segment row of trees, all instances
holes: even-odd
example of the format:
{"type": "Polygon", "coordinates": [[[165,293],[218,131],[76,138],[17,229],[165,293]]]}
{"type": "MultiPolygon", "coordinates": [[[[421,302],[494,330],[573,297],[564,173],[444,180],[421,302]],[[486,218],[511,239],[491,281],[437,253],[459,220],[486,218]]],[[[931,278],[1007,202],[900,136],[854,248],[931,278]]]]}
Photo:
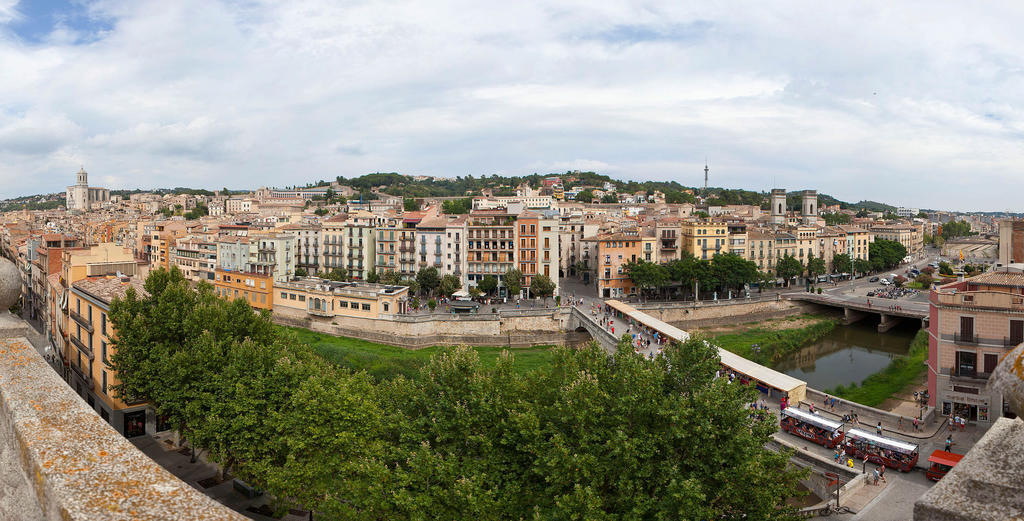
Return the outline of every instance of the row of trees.
{"type": "MultiPolygon", "coordinates": [[[[443,296],[449,298],[462,287],[462,279],[454,274],[441,275],[435,267],[421,269],[414,277],[406,277],[392,270],[379,274],[373,269],[369,270],[366,281],[372,283],[380,283],[392,285],[403,285],[410,288],[410,294],[415,297],[421,295],[429,297],[443,296]]],[[[485,295],[490,296],[495,295],[499,287],[504,286],[509,295],[518,296],[523,289],[524,277],[520,270],[511,267],[504,275],[499,284],[499,279],[492,275],[485,276],[470,292],[472,296],[477,297],[485,295]]],[[[556,288],[550,277],[542,274],[532,276],[529,287],[534,296],[546,299],[552,296],[556,288]]],[[[320,275],[324,280],[349,281],[349,276],[345,267],[337,267],[320,275]]],[[[308,272],[301,267],[295,270],[295,276],[307,276],[308,272]]]]}
{"type": "Polygon", "coordinates": [[[413,380],[402,377],[377,383],[364,372],[355,374],[326,362],[289,332],[273,325],[268,313],[254,313],[243,300],[219,300],[207,283],[194,288],[178,273],[160,269],[149,275],[144,299],[132,292],[112,303],[110,317],[118,333],[110,363],[122,382],[112,388],[119,396],[146,400],[192,443],[233,475],[269,492],[279,510],[303,506],[321,520],[436,519],[736,519],[796,520],[794,508],[785,505],[803,474],[788,466],[788,454],[763,449],[778,426],[773,414],[745,407],[757,397],[756,389],[713,377],[720,364],[716,348],[699,339],[667,347],[662,358],[647,360],[633,352],[626,338],[611,357],[593,343],[580,349],[556,348],[550,365],[524,374],[515,371],[508,352],[487,368],[472,348],[449,348],[436,355],[413,380]]]}
{"type": "Polygon", "coordinates": [[[706,292],[715,291],[726,291],[730,289],[742,289],[745,284],[759,282],[768,278],[759,272],[755,263],[745,260],[734,254],[719,254],[708,260],[702,260],[688,254],[681,258],[664,264],[658,264],[642,260],[631,262],[625,265],[625,270],[633,284],[645,295],[655,292],[665,293],[676,287],[684,296],[692,289],[692,295],[698,295],[702,289],[706,292]]]}

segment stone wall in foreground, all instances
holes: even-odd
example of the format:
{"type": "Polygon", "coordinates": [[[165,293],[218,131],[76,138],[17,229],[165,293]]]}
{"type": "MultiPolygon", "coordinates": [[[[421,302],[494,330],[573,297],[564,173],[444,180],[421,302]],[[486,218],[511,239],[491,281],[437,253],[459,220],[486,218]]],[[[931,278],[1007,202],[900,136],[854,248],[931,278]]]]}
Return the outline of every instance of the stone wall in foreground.
{"type": "Polygon", "coordinates": [[[703,302],[699,304],[680,302],[640,304],[634,306],[645,313],[682,329],[688,330],[767,320],[805,313],[820,312],[821,308],[815,305],[787,300],[764,299],[747,302],[740,299],[722,300],[717,303],[703,302]]]}
{"type": "Polygon", "coordinates": [[[0,338],[0,519],[26,521],[216,520],[243,521],[247,518],[203,495],[156,464],[99,417],[49,366],[24,337],[0,338]]]}

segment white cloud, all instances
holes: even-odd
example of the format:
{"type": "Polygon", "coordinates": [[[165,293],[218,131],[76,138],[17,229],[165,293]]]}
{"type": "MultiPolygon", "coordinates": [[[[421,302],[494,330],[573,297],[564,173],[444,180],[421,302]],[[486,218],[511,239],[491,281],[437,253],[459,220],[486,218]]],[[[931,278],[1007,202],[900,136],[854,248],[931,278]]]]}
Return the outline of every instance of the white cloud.
{"type": "Polygon", "coordinates": [[[1022,151],[1024,61],[1017,52],[1024,40],[1016,26],[1023,9],[1014,4],[989,7],[888,4],[728,4],[549,2],[419,2],[400,0],[340,4],[326,0],[268,1],[96,1],[87,6],[89,16],[105,22],[101,31],[59,25],[44,43],[26,42],[15,35],[17,4],[0,0],[0,197],[64,189],[81,163],[97,178],[115,187],[284,185],[376,171],[453,175],[594,169],[625,178],[674,179],[693,186],[702,183],[703,157],[712,159],[712,184],[754,189],[813,188],[846,199],[897,200],[923,207],[980,208],[1012,206],[1024,188],[1022,151]]]}

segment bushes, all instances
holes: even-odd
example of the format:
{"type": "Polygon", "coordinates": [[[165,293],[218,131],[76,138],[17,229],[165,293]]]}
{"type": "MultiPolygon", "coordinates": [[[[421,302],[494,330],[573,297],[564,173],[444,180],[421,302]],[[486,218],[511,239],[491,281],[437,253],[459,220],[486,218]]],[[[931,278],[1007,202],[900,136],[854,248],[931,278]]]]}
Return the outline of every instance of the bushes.
{"type": "Polygon", "coordinates": [[[841,385],[825,391],[829,394],[865,405],[874,407],[880,404],[920,377],[921,373],[926,369],[924,362],[928,355],[928,331],[921,329],[917,334],[912,342],[908,355],[894,360],[883,370],[868,377],[860,385],[854,384],[846,386],[841,385]]]}
{"type": "Polygon", "coordinates": [[[829,318],[822,318],[817,323],[797,329],[775,330],[760,328],[755,328],[742,333],[721,335],[714,338],[715,342],[723,348],[760,364],[771,367],[789,354],[809,344],[819,340],[831,332],[836,327],[836,320],[829,318]]]}

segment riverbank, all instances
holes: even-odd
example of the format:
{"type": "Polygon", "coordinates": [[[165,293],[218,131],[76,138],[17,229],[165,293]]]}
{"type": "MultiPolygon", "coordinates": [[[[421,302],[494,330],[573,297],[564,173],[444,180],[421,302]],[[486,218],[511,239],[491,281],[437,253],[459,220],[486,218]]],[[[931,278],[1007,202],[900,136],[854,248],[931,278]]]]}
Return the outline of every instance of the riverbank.
{"type": "Polygon", "coordinates": [[[893,360],[885,369],[867,378],[859,384],[842,385],[826,390],[830,394],[848,400],[872,407],[878,406],[898,393],[902,392],[907,386],[917,382],[926,368],[924,362],[928,354],[928,332],[920,329],[912,342],[910,350],[907,356],[893,360]]]}
{"type": "MultiPolygon", "coordinates": [[[[306,343],[324,358],[340,366],[356,371],[365,371],[379,381],[392,379],[398,376],[409,378],[417,378],[421,367],[428,363],[432,356],[448,347],[436,346],[413,350],[354,338],[334,336],[301,328],[281,326],[295,334],[300,342],[306,343]]],[[[493,366],[502,351],[507,350],[514,356],[513,368],[518,372],[525,373],[549,363],[552,357],[551,346],[540,346],[525,348],[512,348],[497,346],[474,346],[484,366],[493,366]]]]}
{"type": "Polygon", "coordinates": [[[804,314],[766,322],[743,324],[730,327],[723,331],[709,330],[705,332],[722,348],[765,366],[772,367],[788,355],[807,345],[819,340],[831,332],[839,324],[837,319],[822,315],[808,315],[804,314]]]}

